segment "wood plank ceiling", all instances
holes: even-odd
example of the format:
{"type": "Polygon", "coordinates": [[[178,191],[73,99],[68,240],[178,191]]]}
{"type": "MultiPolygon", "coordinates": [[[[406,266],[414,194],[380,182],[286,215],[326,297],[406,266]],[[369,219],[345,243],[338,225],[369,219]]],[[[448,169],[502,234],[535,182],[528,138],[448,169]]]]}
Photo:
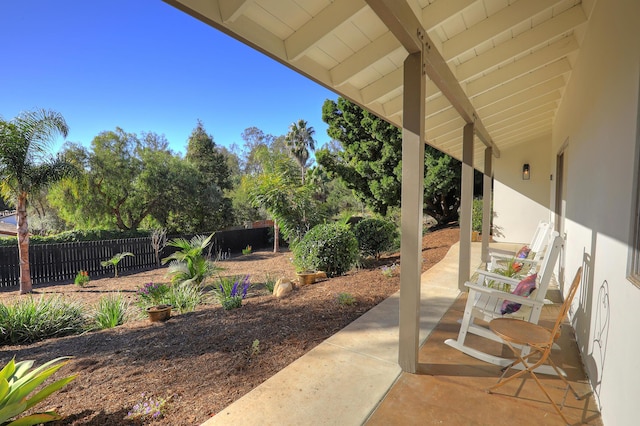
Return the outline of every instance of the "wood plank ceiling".
{"type": "MultiPolygon", "coordinates": [[[[579,50],[585,25],[595,0],[398,0],[387,4],[404,3],[409,6],[460,84],[496,146],[501,150],[523,143],[532,143],[551,133],[552,123],[579,50]]],[[[400,127],[402,123],[402,67],[407,51],[364,0],[164,0],[180,9],[255,48],[400,127]]],[[[460,160],[462,154],[462,129],[465,122],[432,81],[427,81],[425,126],[428,143],[460,160]]],[[[475,167],[482,170],[484,144],[476,140],[474,147],[475,167]]]]}

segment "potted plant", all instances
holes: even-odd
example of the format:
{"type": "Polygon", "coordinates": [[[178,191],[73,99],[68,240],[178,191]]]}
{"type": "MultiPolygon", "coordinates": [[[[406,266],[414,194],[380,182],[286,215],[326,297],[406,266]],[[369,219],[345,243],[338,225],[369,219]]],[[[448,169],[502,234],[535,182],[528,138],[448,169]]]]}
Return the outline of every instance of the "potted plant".
{"type": "Polygon", "coordinates": [[[296,274],[298,278],[299,284],[301,286],[309,285],[315,283],[316,279],[316,273],[315,271],[303,270],[305,271],[297,272],[296,274]]]}
{"type": "Polygon", "coordinates": [[[171,315],[172,306],[167,304],[159,304],[146,308],[146,311],[151,322],[165,321],[169,319],[171,315]]]}
{"type": "Polygon", "coordinates": [[[151,282],[138,289],[137,293],[139,306],[143,308],[152,322],[160,321],[164,321],[170,318],[172,306],[165,301],[166,295],[170,288],[168,284],[164,283],[153,283],[151,282]]]}

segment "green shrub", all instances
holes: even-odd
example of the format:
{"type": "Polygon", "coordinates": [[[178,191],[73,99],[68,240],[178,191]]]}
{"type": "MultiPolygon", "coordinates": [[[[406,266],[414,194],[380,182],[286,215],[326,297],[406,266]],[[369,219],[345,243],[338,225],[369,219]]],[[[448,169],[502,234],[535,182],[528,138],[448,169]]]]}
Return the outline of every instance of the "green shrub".
{"type": "Polygon", "coordinates": [[[26,344],[52,337],[58,337],[82,332],[85,328],[84,310],[79,303],[66,301],[61,297],[56,297],[35,299],[32,297],[21,299],[11,305],[0,304],[0,344],[26,344]]]}
{"type": "Polygon", "coordinates": [[[130,303],[124,299],[120,293],[102,297],[99,301],[94,316],[94,322],[97,329],[103,329],[112,328],[121,325],[125,322],[130,303]]]}
{"type": "Polygon", "coordinates": [[[212,291],[215,297],[221,304],[225,310],[228,310],[241,307],[242,305],[242,301],[246,296],[250,286],[249,275],[247,275],[242,279],[239,277],[219,277],[217,286],[214,287],[212,291]]]}
{"type": "Polygon", "coordinates": [[[482,232],[483,214],[483,202],[482,198],[474,198],[472,206],[472,230],[478,232],[482,232]]]}
{"type": "Polygon", "coordinates": [[[357,261],[358,253],[358,242],[352,231],[345,225],[334,223],[314,226],[293,248],[294,263],[299,270],[313,270],[326,272],[328,277],[341,275],[350,270],[357,261]]]}
{"type": "Polygon", "coordinates": [[[148,282],[144,286],[137,289],[137,305],[144,310],[149,307],[164,304],[169,304],[167,294],[170,290],[170,285],[166,283],[156,283],[148,282]]]}
{"type": "Polygon", "coordinates": [[[189,283],[183,283],[179,284],[174,284],[170,286],[169,290],[166,294],[164,300],[176,310],[180,313],[196,311],[195,310],[197,306],[203,303],[204,296],[199,286],[189,283]]]}
{"type": "Polygon", "coordinates": [[[30,360],[17,362],[13,359],[8,362],[5,367],[0,370],[0,383],[3,383],[0,395],[0,424],[31,425],[49,422],[61,419],[59,415],[52,411],[37,413],[22,417],[10,423],[9,421],[35,405],[66,385],[76,377],[75,375],[60,379],[42,388],[36,393],[30,396],[30,394],[58,370],[68,362],[66,357],[61,357],[52,360],[32,370],[34,361],[30,360]]]}
{"type": "Polygon", "coordinates": [[[394,224],[388,221],[381,219],[369,218],[361,221],[356,224],[354,228],[354,233],[358,242],[360,251],[363,255],[372,256],[378,259],[381,253],[390,250],[394,248],[394,244],[399,234],[394,224]]]}
{"type": "Polygon", "coordinates": [[[355,304],[356,300],[354,296],[349,293],[339,293],[338,296],[338,303],[343,306],[349,306],[355,304]]]}
{"type": "Polygon", "coordinates": [[[74,280],[74,284],[80,287],[84,287],[90,280],[89,273],[85,270],[80,270],[77,274],[74,280]]]}
{"type": "MultiPolygon", "coordinates": [[[[90,229],[92,230],[82,230],[66,231],[61,233],[48,236],[30,236],[30,244],[36,245],[39,244],[53,244],[70,242],[89,241],[96,241],[122,239],[133,238],[149,237],[150,232],[145,230],[130,230],[126,231],[112,230],[90,229]]],[[[0,246],[17,246],[17,237],[8,237],[6,238],[0,238],[0,246]]]]}
{"type": "Polygon", "coordinates": [[[265,289],[270,292],[268,293],[273,293],[274,288],[276,283],[277,279],[269,274],[267,274],[265,278],[265,284],[264,282],[265,289]]]}

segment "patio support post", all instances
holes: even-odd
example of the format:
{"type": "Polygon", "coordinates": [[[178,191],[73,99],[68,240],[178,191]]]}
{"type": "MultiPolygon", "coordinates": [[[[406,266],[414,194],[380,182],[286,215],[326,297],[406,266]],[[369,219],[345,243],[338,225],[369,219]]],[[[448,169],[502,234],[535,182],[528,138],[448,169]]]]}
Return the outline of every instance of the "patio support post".
{"type": "Polygon", "coordinates": [[[485,263],[489,261],[489,244],[491,229],[491,222],[492,191],[491,182],[493,173],[492,158],[493,155],[491,147],[487,147],[485,150],[484,162],[483,185],[483,207],[482,230],[482,259],[485,263]]]}
{"type": "Polygon", "coordinates": [[[404,61],[403,118],[401,208],[401,252],[402,272],[400,278],[399,325],[399,364],[403,371],[413,373],[417,372],[419,343],[420,295],[422,251],[423,194],[425,143],[424,130],[426,77],[423,72],[422,52],[416,52],[409,55],[404,61]]]}
{"type": "Polygon", "coordinates": [[[474,178],[473,159],[474,123],[469,123],[464,126],[463,133],[462,173],[461,180],[461,202],[460,221],[459,263],[458,286],[460,291],[465,291],[464,283],[469,279],[470,273],[472,217],[473,185],[474,178]]]}

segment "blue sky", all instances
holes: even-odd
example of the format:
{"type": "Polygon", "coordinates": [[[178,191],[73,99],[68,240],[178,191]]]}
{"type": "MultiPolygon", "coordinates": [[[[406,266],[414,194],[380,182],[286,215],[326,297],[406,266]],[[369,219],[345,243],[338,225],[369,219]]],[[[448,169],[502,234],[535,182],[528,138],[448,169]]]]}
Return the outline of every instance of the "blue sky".
{"type": "Polygon", "coordinates": [[[336,99],[337,95],[299,75],[271,59],[159,0],[22,0],[2,2],[0,6],[0,38],[2,45],[0,56],[0,116],[7,120],[16,116],[20,111],[38,108],[52,109],[62,113],[71,129],[67,140],[89,146],[92,139],[101,132],[119,127],[132,133],[153,132],[165,135],[174,150],[184,152],[187,139],[199,118],[218,145],[242,144],[241,134],[245,128],[256,126],[268,134],[285,135],[290,123],[304,118],[316,131],[316,146],[330,141],[320,115],[324,99],[336,99]]]}

